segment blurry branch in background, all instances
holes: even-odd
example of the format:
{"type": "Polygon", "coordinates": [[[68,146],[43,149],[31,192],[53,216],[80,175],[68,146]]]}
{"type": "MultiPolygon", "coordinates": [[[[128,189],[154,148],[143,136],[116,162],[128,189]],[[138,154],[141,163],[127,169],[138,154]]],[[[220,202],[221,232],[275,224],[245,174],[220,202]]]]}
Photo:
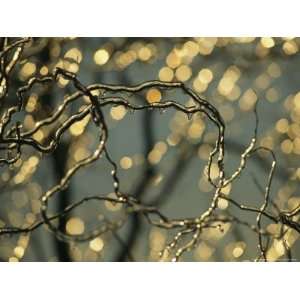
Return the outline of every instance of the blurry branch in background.
{"type": "MultiPolygon", "coordinates": [[[[2,113],[0,123],[0,144],[2,168],[13,165],[22,157],[23,149],[28,148],[40,154],[53,154],[64,143],[63,138],[72,125],[89,118],[89,124],[95,127],[97,134],[94,138],[97,142],[92,153],[88,156],[67,167],[57,160],[59,178],[57,184],[44,192],[40,198],[40,210],[39,219],[29,226],[19,227],[0,227],[0,235],[26,234],[44,225],[53,233],[56,239],[64,243],[89,241],[107,232],[115,233],[131,218],[132,226],[127,242],[117,236],[122,248],[117,260],[123,260],[129,256],[139,230],[139,218],[145,218],[150,225],[174,232],[172,239],[160,253],[161,259],[177,261],[186,253],[199,244],[206,230],[214,228],[222,232],[224,224],[229,223],[245,226],[257,235],[257,244],[259,252],[253,259],[267,261],[267,255],[271,241],[276,240],[282,242],[289,260],[293,260],[287,236],[293,229],[300,234],[300,225],[298,221],[300,206],[288,211],[280,211],[269,196],[276,166],[276,159],[272,150],[265,147],[257,146],[258,114],[255,107],[254,111],[256,122],[252,138],[248,146],[242,151],[238,168],[231,174],[225,174],[224,159],[227,149],[225,141],[225,124],[217,108],[181,82],[146,81],[135,86],[123,85],[113,85],[98,83],[90,85],[83,84],[74,73],[57,66],[53,73],[42,76],[36,76],[29,79],[26,84],[16,90],[17,104],[6,103],[9,86],[9,76],[12,69],[20,60],[23,49],[31,39],[24,38],[11,43],[6,39],[2,40],[0,56],[1,70],[0,101],[7,106],[2,113]],[[205,170],[208,181],[214,190],[206,210],[194,218],[170,218],[160,211],[161,201],[159,197],[146,204],[142,200],[144,191],[154,172],[153,167],[147,165],[143,176],[135,191],[131,195],[121,191],[117,165],[107,146],[107,142],[110,137],[110,131],[107,125],[104,107],[122,106],[129,111],[144,111],[145,155],[153,148],[151,112],[157,110],[161,112],[171,109],[185,114],[188,119],[198,116],[205,118],[218,130],[214,146],[210,152],[205,170]],[[265,153],[271,158],[271,164],[260,207],[253,207],[241,202],[242,199],[233,199],[223,192],[229,185],[233,185],[246,169],[248,161],[257,153],[265,153]],[[116,197],[109,197],[105,195],[88,195],[76,202],[70,204],[66,192],[74,175],[81,169],[93,164],[101,158],[109,163],[111,169],[112,189],[116,197]],[[26,105],[25,95],[35,88],[53,87],[61,80],[70,81],[75,91],[65,96],[52,111],[49,116],[45,116],[34,124],[33,128],[26,130],[24,124],[18,120],[19,113],[23,112],[26,105]],[[64,230],[64,218],[75,209],[91,201],[98,202],[106,202],[123,205],[122,215],[119,220],[110,221],[105,219],[99,222],[98,227],[87,233],[72,235],[64,230]],[[139,96],[151,88],[156,88],[162,93],[170,91],[179,92],[191,98],[194,104],[182,105],[176,101],[168,100],[144,104],[136,104],[130,101],[132,95],[139,96]],[[239,213],[234,214],[222,213],[218,210],[218,204],[221,199],[226,200],[238,209],[257,216],[255,224],[250,224],[241,218],[239,213]],[[272,234],[265,229],[263,220],[268,220],[281,226],[279,234],[272,234]],[[60,212],[53,214],[49,211],[49,201],[57,195],[65,195],[58,197],[60,212]],[[45,143],[36,138],[36,133],[42,128],[49,128],[50,133],[45,143]],[[70,113],[68,109],[72,104],[79,102],[82,98],[86,100],[77,111],[70,113]],[[217,175],[212,176],[212,165],[217,165],[217,175]]],[[[168,183],[175,184],[189,159],[193,154],[193,148],[182,157],[169,175],[168,183]]],[[[65,254],[60,259],[69,260],[66,249],[65,254]]],[[[170,186],[166,184],[165,191],[169,192],[170,186]]],[[[64,154],[67,155],[67,150],[63,149],[64,154]]]]}
{"type": "MultiPolygon", "coordinates": [[[[67,168],[68,150],[69,152],[70,142],[64,140],[59,143],[57,150],[53,152],[51,157],[53,161],[53,169],[55,180],[59,181],[63,176],[67,168]]],[[[51,62],[51,57],[50,52],[51,50],[49,40],[45,39],[41,39],[41,40],[36,47],[30,47],[29,49],[34,48],[26,55],[37,55],[42,66],[49,66],[51,62]]],[[[68,243],[55,239],[54,242],[57,254],[58,260],[61,261],[67,262],[72,260],[71,257],[68,243]]],[[[58,211],[62,210],[70,204],[71,189],[72,185],[70,183],[68,189],[64,189],[59,193],[58,206],[58,211]]],[[[50,88],[46,89],[42,96],[44,100],[48,105],[52,112],[55,108],[55,94],[53,88],[49,87],[50,88]]],[[[64,231],[66,226],[66,218],[62,217],[59,220],[59,224],[60,230],[64,231]]]]}

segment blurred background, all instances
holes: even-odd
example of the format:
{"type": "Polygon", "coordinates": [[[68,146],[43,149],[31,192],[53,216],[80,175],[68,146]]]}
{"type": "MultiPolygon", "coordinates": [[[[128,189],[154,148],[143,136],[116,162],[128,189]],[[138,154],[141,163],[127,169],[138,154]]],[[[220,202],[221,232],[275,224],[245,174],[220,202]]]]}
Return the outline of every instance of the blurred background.
{"type": "MultiPolygon", "coordinates": [[[[15,101],[15,91],[33,76],[46,75],[58,66],[77,74],[83,84],[101,83],[131,86],[149,80],[157,79],[169,82],[182,81],[218,109],[226,123],[226,146],[225,169],[228,175],[238,167],[241,154],[248,145],[253,135],[255,124],[253,109],[256,101],[259,120],[258,144],[273,149],[278,162],[270,197],[282,210],[291,210],[300,204],[299,190],[300,170],[299,160],[300,150],[300,94],[298,72],[300,61],[299,53],[300,39],[296,38],[200,38],[35,38],[25,47],[22,59],[12,73],[8,101],[15,101]]],[[[209,206],[213,191],[204,172],[209,153],[214,145],[217,131],[208,121],[200,118],[188,118],[185,114],[172,110],[131,112],[120,106],[104,108],[109,133],[108,148],[111,156],[118,165],[122,191],[134,195],[145,203],[155,202],[166,215],[173,218],[198,216],[209,206]]],[[[0,259],[4,261],[159,261],[159,253],[172,238],[172,233],[149,225],[143,217],[132,215],[117,233],[107,233],[89,242],[67,244],[60,242],[43,226],[28,235],[0,236],[0,259]]],[[[39,219],[40,195],[57,183],[67,168],[89,154],[95,142],[96,131],[87,118],[71,126],[67,136],[63,138],[57,150],[51,155],[41,155],[26,147],[22,157],[11,167],[1,166],[0,183],[1,193],[0,226],[27,226],[39,219]]],[[[205,234],[196,248],[182,257],[186,261],[240,261],[251,260],[258,255],[257,236],[245,226],[234,224],[227,224],[222,232],[212,229],[205,234]]],[[[69,187],[51,200],[51,212],[58,211],[85,196],[100,193],[112,196],[112,180],[108,163],[102,160],[76,173],[69,187]]],[[[269,157],[257,155],[249,160],[247,167],[240,178],[225,191],[236,201],[258,207],[262,204],[263,194],[271,164],[269,157]]],[[[69,233],[74,235],[89,231],[105,218],[117,220],[122,213],[122,204],[100,203],[90,203],[71,212],[60,225],[69,233]]],[[[61,79],[57,87],[41,91],[32,90],[26,97],[26,112],[19,116],[27,129],[32,128],[35,123],[49,114],[73,88],[69,81],[61,79]]],[[[183,104],[190,104],[190,98],[172,90],[164,95],[157,89],[153,88],[138,96],[128,95],[131,101],[150,103],[167,100],[175,100],[183,104]]],[[[236,209],[224,199],[219,202],[218,210],[236,214],[240,219],[255,224],[256,215],[236,209]]],[[[273,240],[267,253],[268,259],[274,261],[284,260],[285,250],[281,242],[273,240]]],[[[300,256],[299,234],[291,229],[287,237],[294,259],[299,260],[300,256]]],[[[280,230],[279,226],[263,219],[263,227],[274,235],[280,230]]],[[[42,129],[35,133],[34,139],[43,141],[48,133],[42,129]]],[[[77,109],[76,103],[71,105],[70,111],[77,109]]]]}

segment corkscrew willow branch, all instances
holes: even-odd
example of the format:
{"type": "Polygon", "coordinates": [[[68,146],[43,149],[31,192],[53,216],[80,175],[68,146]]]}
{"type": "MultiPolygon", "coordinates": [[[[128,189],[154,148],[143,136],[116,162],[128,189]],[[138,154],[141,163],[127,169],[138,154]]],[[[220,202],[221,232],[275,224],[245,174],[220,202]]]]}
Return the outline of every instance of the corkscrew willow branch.
{"type": "MultiPolygon", "coordinates": [[[[256,105],[254,110],[255,120],[255,126],[253,136],[241,156],[239,165],[231,175],[226,176],[224,164],[225,150],[225,123],[216,107],[210,102],[204,99],[183,83],[179,82],[148,81],[134,86],[118,85],[111,85],[99,83],[86,85],[81,82],[76,74],[62,68],[57,67],[52,74],[44,76],[31,78],[16,91],[17,103],[8,105],[0,117],[0,150],[5,153],[0,158],[1,165],[13,166],[22,156],[24,147],[28,147],[33,151],[41,154],[54,152],[72,125],[89,117],[89,124],[97,129],[97,144],[90,155],[78,161],[68,168],[57,184],[44,192],[40,199],[41,207],[38,221],[29,226],[21,227],[6,227],[0,228],[0,235],[11,235],[31,232],[44,225],[54,234],[57,239],[67,242],[73,241],[82,242],[90,240],[107,232],[115,232],[125,224],[130,214],[137,213],[143,216],[150,225],[165,229],[171,232],[175,231],[171,240],[161,253],[161,257],[172,256],[174,261],[178,261],[184,253],[193,249],[201,241],[203,232],[208,229],[223,230],[223,225],[227,223],[245,226],[258,237],[258,247],[259,251],[257,259],[267,260],[267,254],[271,238],[283,241],[287,256],[292,259],[290,248],[286,241],[285,236],[289,231],[294,230],[300,233],[300,226],[297,220],[300,213],[300,206],[290,211],[279,211],[275,213],[269,211],[270,204],[274,205],[270,196],[270,192],[275,172],[276,158],[273,150],[263,147],[256,147],[258,130],[258,115],[256,105]],[[113,137],[107,125],[104,107],[122,106],[130,111],[155,110],[161,111],[170,110],[185,113],[188,119],[196,115],[208,119],[216,128],[218,133],[214,146],[209,154],[206,168],[208,181],[213,189],[212,197],[208,200],[209,204],[206,210],[194,218],[183,218],[172,219],[161,212],[158,202],[151,206],[122,191],[117,164],[110,152],[107,141],[113,137]],[[101,159],[107,160],[111,168],[112,188],[116,198],[99,195],[87,196],[66,207],[61,211],[55,214],[49,213],[49,201],[58,193],[67,188],[71,180],[82,169],[94,164],[101,159]],[[241,203],[224,194],[224,188],[230,184],[235,184],[246,168],[248,160],[258,152],[266,152],[272,160],[263,198],[262,205],[258,208],[241,203]],[[71,235],[55,225],[56,221],[90,201],[118,203],[122,205],[122,213],[119,220],[115,221],[102,220],[97,228],[89,232],[79,235],[71,235]],[[12,121],[20,118],[26,104],[25,96],[35,87],[52,85],[56,86],[61,78],[70,82],[75,91],[65,97],[52,112],[36,122],[31,129],[27,129],[21,121],[12,121]],[[173,100],[163,100],[159,102],[136,104],[130,100],[130,95],[142,95],[151,88],[159,89],[162,94],[174,91],[189,97],[193,101],[192,105],[187,106],[173,100]],[[234,214],[222,214],[218,209],[218,203],[220,199],[224,199],[238,209],[251,214],[256,214],[256,224],[251,224],[234,214]],[[279,224],[282,229],[279,235],[273,235],[263,228],[263,218],[273,223],[279,224]],[[45,142],[35,139],[35,134],[40,130],[49,128],[50,133],[45,142]],[[71,105],[81,102],[82,98],[87,99],[76,112],[70,113],[68,109],[71,105]],[[211,167],[216,160],[218,174],[213,179],[211,167]]],[[[12,70],[20,61],[24,47],[32,39],[24,38],[9,44],[5,39],[0,54],[1,79],[0,84],[0,101],[3,102],[8,92],[8,78],[12,70]]]]}

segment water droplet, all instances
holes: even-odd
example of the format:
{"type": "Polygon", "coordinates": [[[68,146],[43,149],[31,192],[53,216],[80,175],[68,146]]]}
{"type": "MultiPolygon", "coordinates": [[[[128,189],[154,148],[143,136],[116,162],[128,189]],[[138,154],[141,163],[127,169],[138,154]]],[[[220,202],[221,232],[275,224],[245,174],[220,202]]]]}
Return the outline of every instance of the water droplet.
{"type": "Polygon", "coordinates": [[[115,170],[112,170],[111,173],[112,176],[115,176],[116,172],[115,170]]]}
{"type": "Polygon", "coordinates": [[[165,108],[161,108],[159,109],[160,113],[161,114],[162,114],[166,112],[166,109],[165,108]]]}
{"type": "Polygon", "coordinates": [[[193,113],[189,113],[191,112],[187,113],[187,116],[188,120],[191,120],[193,116],[193,113]]]}
{"type": "Polygon", "coordinates": [[[62,186],[61,186],[60,190],[63,191],[67,189],[68,185],[66,184],[62,186]]]}
{"type": "Polygon", "coordinates": [[[130,114],[134,114],[135,110],[133,108],[129,108],[129,112],[130,114]]]}

